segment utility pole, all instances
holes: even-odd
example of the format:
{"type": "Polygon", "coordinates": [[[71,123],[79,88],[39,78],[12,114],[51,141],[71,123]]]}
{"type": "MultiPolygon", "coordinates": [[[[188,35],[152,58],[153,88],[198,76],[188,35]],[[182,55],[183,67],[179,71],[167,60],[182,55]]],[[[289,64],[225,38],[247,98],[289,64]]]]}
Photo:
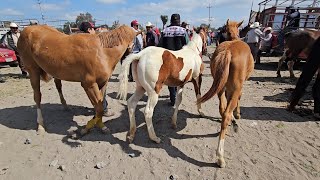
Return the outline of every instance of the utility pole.
{"type": "Polygon", "coordinates": [[[207,7],[209,9],[209,13],[208,24],[210,27],[211,19],[210,10],[212,7],[210,3],[209,4],[207,7]]]}
{"type": "Polygon", "coordinates": [[[38,2],[40,10],[43,23],[46,24],[44,16],[41,5],[41,1],[39,0],[38,1],[38,2]]]}

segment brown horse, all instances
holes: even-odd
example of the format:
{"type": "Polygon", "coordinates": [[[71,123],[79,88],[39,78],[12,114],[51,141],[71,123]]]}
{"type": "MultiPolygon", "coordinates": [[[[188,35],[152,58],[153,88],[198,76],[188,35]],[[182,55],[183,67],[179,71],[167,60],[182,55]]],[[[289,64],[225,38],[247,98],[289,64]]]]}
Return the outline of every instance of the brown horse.
{"type": "Polygon", "coordinates": [[[283,55],[280,59],[278,64],[277,73],[277,77],[281,77],[281,72],[280,74],[281,66],[285,60],[289,61],[287,63],[288,69],[290,73],[290,78],[294,78],[293,67],[294,64],[302,54],[306,57],[302,57],[305,59],[307,58],[314,43],[317,38],[320,37],[320,31],[316,30],[308,29],[301,29],[301,30],[293,32],[288,33],[284,36],[285,42],[285,48],[286,50],[283,55]]]}
{"type": "Polygon", "coordinates": [[[240,104],[239,102],[241,97],[243,84],[249,77],[254,68],[254,61],[249,46],[243,41],[239,40],[238,33],[239,33],[238,28],[242,23],[232,22],[228,20],[226,24],[226,28],[228,35],[228,39],[231,41],[226,41],[220,44],[215,51],[212,57],[210,66],[212,75],[214,80],[212,85],[210,89],[197,103],[202,103],[208,100],[218,93],[219,101],[220,99],[219,110],[220,114],[222,117],[221,130],[219,138],[219,142],[217,150],[218,164],[221,167],[225,167],[224,152],[224,141],[226,133],[227,127],[232,120],[234,127],[237,132],[238,126],[235,121],[235,118],[240,119],[240,104]]]}
{"type": "Polygon", "coordinates": [[[61,80],[80,82],[95,109],[96,113],[93,119],[88,122],[85,128],[81,130],[81,134],[83,135],[96,125],[104,132],[109,131],[102,121],[103,108],[102,101],[103,94],[108,82],[117,63],[125,52],[133,43],[134,38],[137,33],[131,28],[127,26],[122,26],[112,31],[98,34],[82,34],[66,35],[49,26],[42,25],[40,26],[31,26],[24,29],[21,33],[18,43],[18,50],[25,64],[25,66],[30,76],[30,80],[34,93],[34,97],[37,107],[37,114],[38,132],[45,131],[41,109],[40,77],[45,81],[49,81],[51,76],[55,77],[55,81],[60,97],[62,104],[66,105],[61,89],[61,80]]]}

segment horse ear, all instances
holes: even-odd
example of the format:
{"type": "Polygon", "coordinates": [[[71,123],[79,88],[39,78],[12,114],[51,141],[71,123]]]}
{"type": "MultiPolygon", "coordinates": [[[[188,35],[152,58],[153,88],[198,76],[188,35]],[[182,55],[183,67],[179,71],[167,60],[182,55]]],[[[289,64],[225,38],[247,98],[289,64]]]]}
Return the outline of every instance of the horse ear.
{"type": "Polygon", "coordinates": [[[239,23],[238,24],[237,26],[240,27],[244,21],[244,20],[239,23]]]}
{"type": "Polygon", "coordinates": [[[229,19],[228,18],[226,24],[228,27],[229,21],[229,19]]]}

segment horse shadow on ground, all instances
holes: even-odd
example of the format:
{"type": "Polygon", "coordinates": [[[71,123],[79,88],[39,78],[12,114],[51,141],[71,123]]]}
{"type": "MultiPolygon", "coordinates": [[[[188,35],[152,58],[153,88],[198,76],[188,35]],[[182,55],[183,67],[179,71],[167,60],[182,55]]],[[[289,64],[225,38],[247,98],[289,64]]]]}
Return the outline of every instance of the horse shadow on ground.
{"type": "MultiPolygon", "coordinates": [[[[86,141],[105,141],[111,144],[118,144],[125,153],[134,153],[136,157],[140,156],[141,152],[132,148],[128,142],[117,138],[114,134],[122,132],[127,132],[129,129],[129,119],[127,109],[123,109],[116,118],[106,121],[105,124],[110,129],[110,133],[106,134],[99,133],[99,130],[94,128],[89,134],[77,140],[72,139],[68,131],[73,128],[83,129],[77,122],[73,121],[74,116],[84,116],[85,120],[93,118],[94,112],[93,108],[79,106],[73,105],[69,105],[70,111],[63,110],[63,106],[60,104],[42,104],[43,119],[44,118],[46,130],[48,134],[55,134],[64,135],[62,142],[67,145],[74,147],[81,145],[81,142],[86,141]]],[[[143,112],[145,105],[138,104],[136,112],[136,116],[137,130],[135,139],[133,143],[138,146],[149,148],[160,148],[165,150],[169,156],[174,158],[178,157],[188,162],[201,167],[218,167],[218,165],[214,163],[202,162],[195,159],[191,158],[186,154],[181,151],[171,143],[171,139],[205,138],[217,137],[219,133],[198,135],[178,134],[177,132],[185,128],[187,124],[187,118],[195,118],[199,121],[205,120],[220,121],[216,118],[208,117],[200,118],[199,115],[190,113],[184,110],[179,110],[177,123],[178,127],[177,129],[171,129],[171,117],[173,113],[173,108],[169,106],[165,100],[159,100],[154,112],[153,123],[157,135],[161,138],[162,142],[159,144],[150,141],[148,135],[144,119],[144,114],[143,112]]],[[[36,110],[34,106],[22,106],[18,107],[0,109],[0,123],[5,126],[12,129],[27,130],[35,130],[37,126],[36,117],[36,110]]]]}

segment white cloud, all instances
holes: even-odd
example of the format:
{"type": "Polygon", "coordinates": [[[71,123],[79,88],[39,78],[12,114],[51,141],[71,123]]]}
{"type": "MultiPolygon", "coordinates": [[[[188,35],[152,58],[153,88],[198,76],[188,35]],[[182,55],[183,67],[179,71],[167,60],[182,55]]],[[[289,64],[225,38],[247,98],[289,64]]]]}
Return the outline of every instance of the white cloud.
{"type": "Polygon", "coordinates": [[[112,4],[119,3],[123,3],[126,1],[124,0],[95,0],[98,2],[106,4],[112,4]]]}
{"type": "Polygon", "coordinates": [[[0,12],[1,15],[10,16],[18,16],[23,15],[23,13],[17,10],[9,8],[5,8],[7,9],[1,9],[0,12]]]}
{"type": "Polygon", "coordinates": [[[63,18],[63,19],[71,21],[75,21],[77,17],[80,13],[85,13],[82,11],[73,11],[75,12],[67,13],[65,14],[63,18]]]}
{"type": "MultiPolygon", "coordinates": [[[[71,4],[70,0],[65,0],[65,1],[58,3],[41,3],[40,6],[41,4],[41,9],[45,11],[57,11],[65,9],[66,7],[67,6],[71,4]]],[[[34,9],[39,9],[39,4],[35,4],[31,7],[34,9]]]]}

